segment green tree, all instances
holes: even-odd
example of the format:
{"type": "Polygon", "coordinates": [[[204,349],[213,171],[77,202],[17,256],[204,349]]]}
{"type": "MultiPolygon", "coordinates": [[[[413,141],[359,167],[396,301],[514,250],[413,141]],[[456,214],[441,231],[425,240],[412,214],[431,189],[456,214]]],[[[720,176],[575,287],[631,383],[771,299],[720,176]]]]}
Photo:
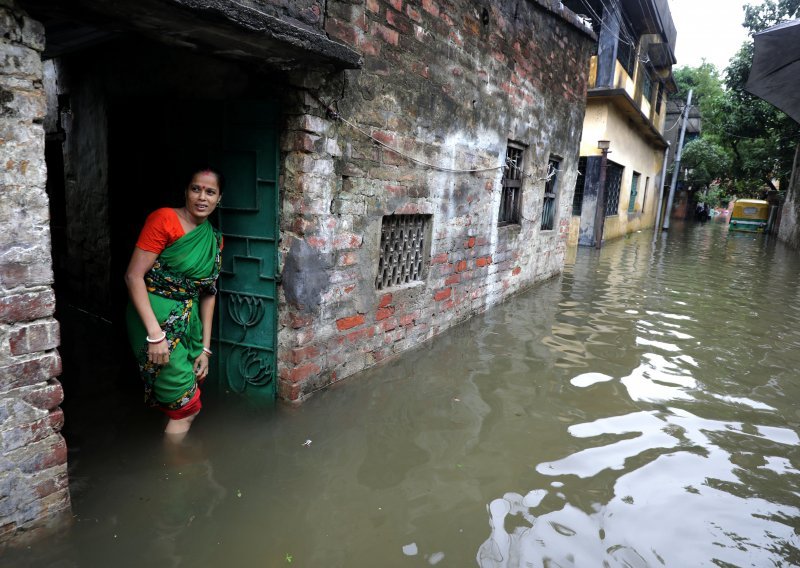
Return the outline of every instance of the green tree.
{"type": "MultiPolygon", "coordinates": [[[[731,60],[721,81],[713,65],[705,63],[698,67],[675,70],[675,78],[679,88],[677,96],[684,99],[689,88],[696,89],[693,98],[702,111],[702,146],[698,146],[689,153],[698,164],[692,168],[697,171],[697,184],[707,187],[710,181],[705,182],[714,171],[704,166],[720,148],[728,159],[725,163],[727,170],[713,179],[720,179],[725,191],[740,197],[756,197],[766,189],[778,190],[773,180],[778,180],[781,189],[787,188],[796,145],[800,140],[800,125],[770,104],[748,93],[744,88],[750,73],[753,56],[753,42],[749,39],[731,60]]],[[[743,25],[751,35],[780,22],[800,16],[800,0],[765,0],[762,4],[746,6],[743,25]]]]}
{"type": "Polygon", "coordinates": [[[731,158],[724,148],[709,138],[702,137],[691,141],[683,147],[682,163],[687,169],[687,180],[690,185],[696,188],[709,188],[713,182],[727,178],[731,165],[731,158]]]}

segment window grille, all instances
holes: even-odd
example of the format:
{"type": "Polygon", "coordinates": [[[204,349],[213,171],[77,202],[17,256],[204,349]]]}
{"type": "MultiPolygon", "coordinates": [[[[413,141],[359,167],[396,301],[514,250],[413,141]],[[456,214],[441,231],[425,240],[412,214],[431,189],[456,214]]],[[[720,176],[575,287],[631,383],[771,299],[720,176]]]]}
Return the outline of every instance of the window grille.
{"type": "Polygon", "coordinates": [[[651,78],[648,70],[642,67],[643,79],[642,89],[643,99],[650,103],[652,100],[652,90],[653,82],[651,78]]]}
{"type": "Polygon", "coordinates": [[[520,207],[523,175],[522,164],[524,148],[520,145],[509,143],[507,149],[506,162],[503,171],[502,187],[500,207],[498,223],[500,225],[519,223],[520,217],[520,207]]]}
{"type": "Polygon", "coordinates": [[[425,252],[425,241],[429,219],[429,215],[391,215],[383,217],[382,223],[378,272],[375,284],[378,290],[401,285],[423,278],[423,259],[425,252]]]}
{"type": "Polygon", "coordinates": [[[609,161],[607,166],[606,179],[605,202],[606,202],[605,213],[606,216],[613,216],[618,215],[621,184],[624,168],[620,165],[609,161]]]}
{"type": "Polygon", "coordinates": [[[637,172],[633,172],[631,186],[628,210],[629,213],[635,212],[636,208],[636,198],[638,194],[638,187],[640,179],[640,174],[637,172]]]}
{"type": "Polygon", "coordinates": [[[587,157],[580,157],[578,163],[578,175],[576,181],[575,189],[573,197],[572,210],[572,216],[580,216],[582,211],[582,205],[586,174],[587,161],[587,157]]]}
{"type": "Polygon", "coordinates": [[[623,22],[620,22],[620,27],[618,41],[617,59],[631,78],[634,76],[634,72],[636,60],[636,46],[630,44],[630,42],[627,38],[634,37],[630,30],[623,22]]]}
{"type": "Polygon", "coordinates": [[[545,183],[545,187],[543,207],[541,222],[541,230],[552,230],[554,226],[555,215],[556,211],[556,202],[557,182],[560,162],[554,159],[550,159],[548,164],[547,175],[547,179],[545,183]]]}

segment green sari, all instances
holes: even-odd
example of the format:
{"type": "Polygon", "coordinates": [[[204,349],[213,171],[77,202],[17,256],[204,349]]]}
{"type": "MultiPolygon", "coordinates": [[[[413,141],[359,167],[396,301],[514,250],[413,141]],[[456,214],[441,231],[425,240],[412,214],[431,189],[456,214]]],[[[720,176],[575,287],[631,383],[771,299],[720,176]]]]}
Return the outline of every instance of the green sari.
{"type": "Polygon", "coordinates": [[[147,360],[148,349],[147,332],[133,304],[129,302],[126,318],[130,342],[137,360],[145,388],[145,400],[148,405],[161,407],[164,411],[178,411],[193,401],[197,393],[197,382],[193,367],[195,359],[202,353],[202,324],[198,308],[200,294],[216,294],[216,281],[221,267],[221,234],[208,222],[204,222],[163,250],[145,277],[150,304],[162,330],[166,333],[170,354],[169,362],[165,365],[156,365],[147,360]]]}

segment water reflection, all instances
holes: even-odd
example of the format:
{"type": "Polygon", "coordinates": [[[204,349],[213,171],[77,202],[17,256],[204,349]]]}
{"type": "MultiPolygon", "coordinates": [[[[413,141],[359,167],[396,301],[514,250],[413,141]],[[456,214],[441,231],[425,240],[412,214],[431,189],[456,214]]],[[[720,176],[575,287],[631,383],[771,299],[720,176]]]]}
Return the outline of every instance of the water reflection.
{"type": "MultiPolygon", "coordinates": [[[[566,425],[566,432],[579,443],[573,452],[535,465],[540,481],[525,494],[509,492],[492,500],[487,507],[491,534],[478,550],[476,563],[483,568],[527,566],[593,566],[798,565],[800,518],[797,417],[776,395],[786,384],[780,380],[788,369],[772,359],[775,334],[797,347],[800,335],[790,327],[796,318],[797,295],[793,293],[787,322],[783,306],[739,293],[768,285],[773,290],[791,283],[753,278],[753,264],[797,262],[761,241],[755,246],[730,241],[716,228],[691,235],[700,246],[678,259],[670,249],[688,245],[684,238],[653,251],[646,274],[625,265],[641,246],[619,247],[598,261],[611,266],[599,297],[606,298],[597,310],[598,282],[584,282],[580,255],[573,270],[565,275],[564,296],[549,345],[569,355],[560,361],[566,366],[595,368],[572,377],[569,384],[602,401],[620,395],[619,384],[638,409],[566,425]],[[621,369],[623,354],[586,365],[574,339],[587,329],[574,321],[584,315],[594,332],[583,339],[636,355],[639,361],[621,369]],[[721,241],[729,264],[714,261],[720,256],[709,236],[721,241]],[[574,300],[577,287],[590,289],[581,302],[574,300]],[[723,290],[722,303],[715,290],[723,290]],[[728,294],[738,302],[726,302],[728,294]]],[[[784,364],[795,357],[780,349],[784,364]]]]}

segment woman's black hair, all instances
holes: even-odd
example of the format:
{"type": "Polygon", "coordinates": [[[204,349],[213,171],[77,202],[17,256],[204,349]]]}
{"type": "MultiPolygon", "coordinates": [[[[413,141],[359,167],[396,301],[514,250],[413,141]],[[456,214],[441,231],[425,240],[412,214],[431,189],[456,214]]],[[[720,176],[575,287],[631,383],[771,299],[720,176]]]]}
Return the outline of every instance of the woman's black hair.
{"type": "Polygon", "coordinates": [[[221,195],[224,190],[225,180],[223,174],[216,168],[209,165],[205,165],[194,169],[189,177],[187,185],[191,184],[192,181],[197,174],[209,172],[208,173],[214,174],[217,179],[218,187],[221,195]]]}

